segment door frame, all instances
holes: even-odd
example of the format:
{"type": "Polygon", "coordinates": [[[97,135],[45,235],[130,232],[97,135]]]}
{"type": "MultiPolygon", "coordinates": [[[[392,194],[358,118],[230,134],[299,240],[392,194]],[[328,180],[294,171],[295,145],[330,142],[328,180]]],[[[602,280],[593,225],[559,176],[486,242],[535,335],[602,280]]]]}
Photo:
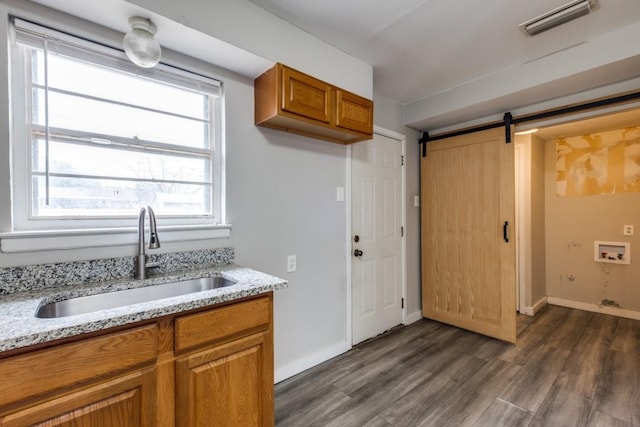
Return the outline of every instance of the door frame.
{"type": "Polygon", "coordinates": [[[525,191],[525,147],[514,140],[514,155],[515,203],[515,216],[516,256],[516,307],[519,313],[525,314],[526,310],[526,292],[527,290],[525,272],[525,262],[526,248],[528,244],[527,236],[525,232],[525,223],[524,219],[525,213],[525,199],[524,195],[525,191]]]}
{"type": "MultiPolygon", "coordinates": [[[[351,172],[352,152],[351,145],[347,145],[345,186],[346,220],[345,250],[346,268],[346,282],[347,328],[347,342],[350,347],[353,347],[353,321],[352,298],[353,289],[352,278],[352,270],[351,266],[352,260],[352,209],[351,172]]],[[[404,234],[401,245],[401,281],[402,297],[404,301],[404,305],[402,309],[402,323],[407,324],[407,276],[406,253],[406,235],[407,231],[406,220],[406,170],[407,166],[406,147],[406,135],[384,128],[374,125],[372,133],[398,141],[402,144],[401,152],[405,161],[404,165],[401,169],[401,223],[404,228],[404,234]]]]}

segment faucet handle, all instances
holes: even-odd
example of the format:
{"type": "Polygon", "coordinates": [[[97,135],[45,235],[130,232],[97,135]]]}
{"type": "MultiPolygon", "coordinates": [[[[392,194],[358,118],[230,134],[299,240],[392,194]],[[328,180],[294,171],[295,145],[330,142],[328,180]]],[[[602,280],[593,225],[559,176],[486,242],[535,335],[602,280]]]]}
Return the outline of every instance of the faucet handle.
{"type": "Polygon", "coordinates": [[[145,268],[153,268],[158,267],[160,266],[160,262],[146,262],[145,264],[145,268]]]}

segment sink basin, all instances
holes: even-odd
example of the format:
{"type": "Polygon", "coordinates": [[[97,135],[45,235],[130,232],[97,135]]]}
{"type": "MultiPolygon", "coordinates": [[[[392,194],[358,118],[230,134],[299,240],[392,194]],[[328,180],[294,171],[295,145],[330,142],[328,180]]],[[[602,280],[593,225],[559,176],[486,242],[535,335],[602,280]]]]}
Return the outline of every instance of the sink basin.
{"type": "Polygon", "coordinates": [[[57,318],[88,313],[145,302],[147,302],[193,293],[205,291],[235,285],[233,281],[216,276],[169,283],[98,294],[55,302],[40,306],[36,313],[37,318],[57,318]]]}

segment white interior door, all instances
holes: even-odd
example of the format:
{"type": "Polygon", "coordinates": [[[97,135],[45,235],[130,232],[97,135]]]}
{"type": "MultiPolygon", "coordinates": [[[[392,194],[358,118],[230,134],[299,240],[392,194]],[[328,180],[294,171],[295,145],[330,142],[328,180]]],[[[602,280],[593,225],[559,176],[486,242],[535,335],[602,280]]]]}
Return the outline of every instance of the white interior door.
{"type": "Polygon", "coordinates": [[[353,345],[365,340],[402,323],[403,315],[403,301],[402,268],[403,264],[402,241],[402,141],[375,134],[373,139],[352,145],[351,183],[352,187],[352,291],[353,345]]]}

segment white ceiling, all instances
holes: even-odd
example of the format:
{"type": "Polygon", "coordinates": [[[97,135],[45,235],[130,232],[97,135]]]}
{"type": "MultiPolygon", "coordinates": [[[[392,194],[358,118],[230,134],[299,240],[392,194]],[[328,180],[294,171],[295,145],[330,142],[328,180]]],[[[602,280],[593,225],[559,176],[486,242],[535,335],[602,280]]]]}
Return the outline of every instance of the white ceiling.
{"type": "MultiPolygon", "coordinates": [[[[373,67],[373,89],[375,94],[396,100],[404,106],[404,124],[419,130],[439,131],[491,117],[498,119],[505,111],[520,112],[534,105],[565,102],[564,97],[579,94],[601,97],[606,85],[616,84],[619,92],[640,88],[640,0],[598,0],[599,6],[595,12],[533,37],[527,37],[518,29],[519,24],[564,4],[570,0],[242,0],[269,12],[373,67]]],[[[101,0],[99,9],[94,3],[81,0],[32,0],[121,32],[127,31],[127,17],[137,13],[152,18],[162,30],[157,35],[163,47],[203,59],[247,76],[255,76],[270,66],[270,61],[186,26],[159,15],[144,11],[131,0],[101,0]]],[[[192,8],[208,0],[194,0],[187,3],[192,8]]],[[[17,4],[31,4],[22,0],[2,0],[17,4]]]]}
{"type": "MultiPolygon", "coordinates": [[[[444,93],[491,76],[502,75],[509,76],[509,70],[585,44],[608,33],[640,22],[640,0],[599,0],[600,6],[595,12],[534,37],[527,37],[518,29],[519,24],[564,4],[570,0],[487,0],[481,1],[459,0],[248,0],[259,6],[353,56],[374,66],[374,92],[408,105],[433,97],[435,103],[444,93]]],[[[568,95],[571,91],[591,89],[597,86],[640,76],[637,57],[632,61],[610,67],[600,81],[591,77],[580,87],[581,82],[573,80],[570,89],[553,88],[552,95],[568,95]]],[[[541,92],[528,94],[516,93],[510,98],[501,98],[500,106],[521,107],[548,99],[548,93],[540,100],[541,92]]],[[[494,111],[473,110],[457,119],[472,119],[471,115],[490,114],[494,111]]],[[[451,119],[443,118],[420,124],[443,125],[451,124],[451,119]]]]}

